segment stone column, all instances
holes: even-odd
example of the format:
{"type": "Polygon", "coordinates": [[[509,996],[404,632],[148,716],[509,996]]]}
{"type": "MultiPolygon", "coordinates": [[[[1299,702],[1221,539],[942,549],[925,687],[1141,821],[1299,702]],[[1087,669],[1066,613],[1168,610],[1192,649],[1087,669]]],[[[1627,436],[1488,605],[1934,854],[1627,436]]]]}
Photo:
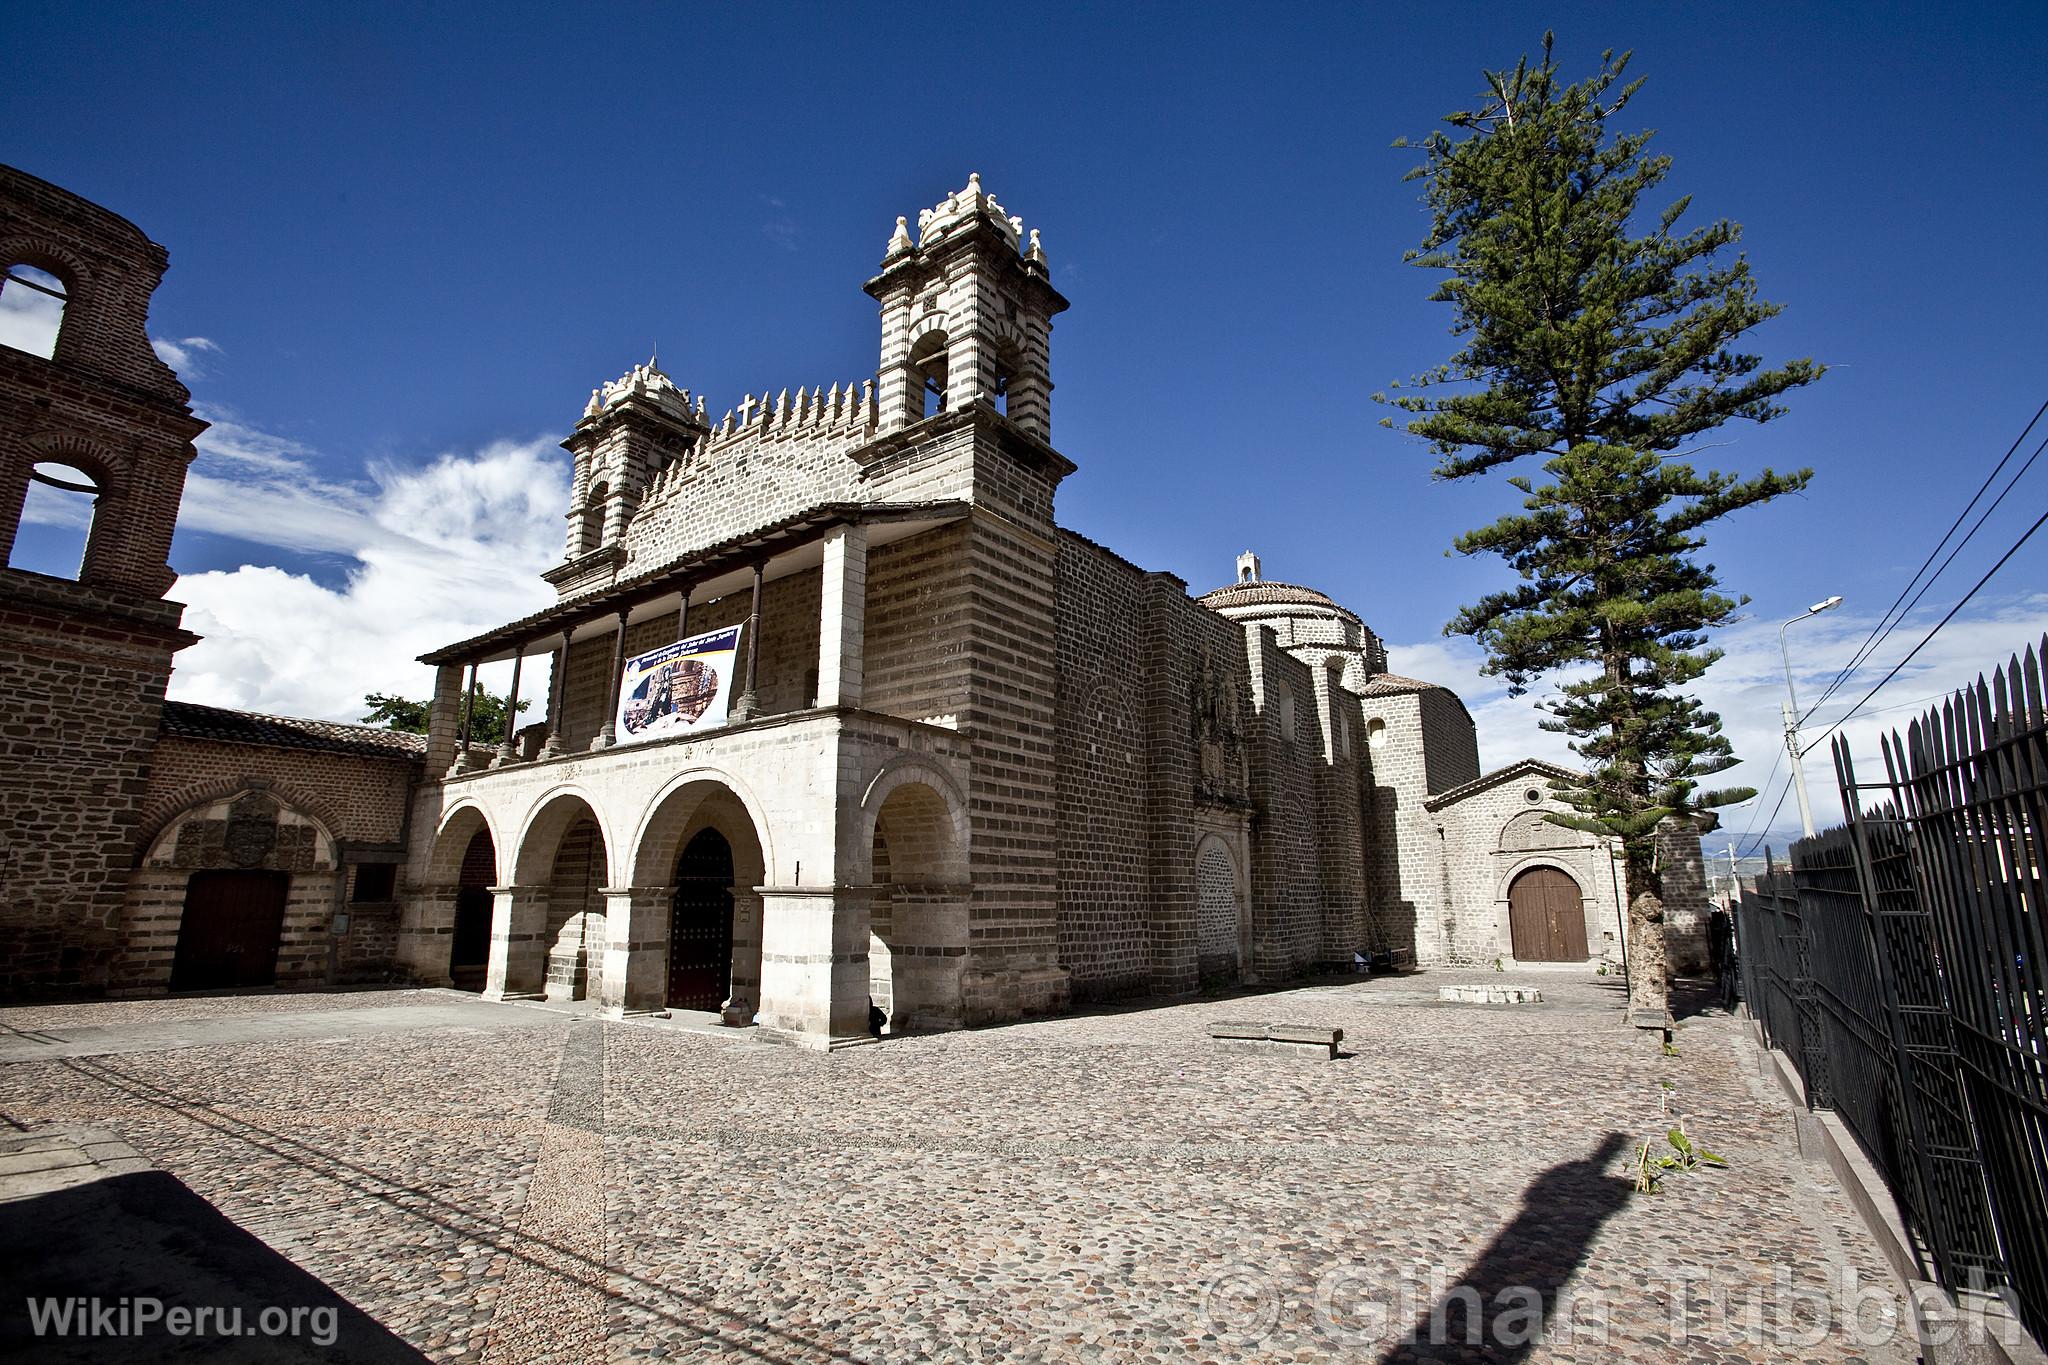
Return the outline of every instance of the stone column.
{"type": "Polygon", "coordinates": [[[437,885],[414,888],[404,894],[397,945],[398,964],[408,979],[420,985],[445,986],[452,984],[448,969],[458,891],[458,887],[437,885]]]}
{"type": "Polygon", "coordinates": [[[750,1023],[761,999],[763,899],[753,889],[735,888],[732,894],[734,903],[729,992],[726,1007],[740,1024],[750,1023]]]}
{"type": "Polygon", "coordinates": [[[468,666],[468,680],[464,689],[456,745],[456,753],[449,771],[451,777],[470,771],[470,750],[474,705],[477,686],[479,662],[471,661],[468,666]]]}
{"type": "Polygon", "coordinates": [[[862,691],[867,542],[865,526],[853,525],[834,528],[826,534],[823,547],[817,707],[860,706],[862,691]]]}
{"type": "Polygon", "coordinates": [[[565,702],[564,698],[567,686],[567,666],[572,632],[566,629],[561,634],[561,642],[554,655],[548,710],[548,733],[539,755],[541,759],[550,759],[560,756],[565,750],[561,732],[561,723],[565,702]]]}
{"type": "Polygon", "coordinates": [[[504,735],[492,764],[495,769],[517,762],[516,734],[518,727],[517,719],[521,674],[523,664],[524,648],[523,643],[516,648],[513,660],[514,668],[505,710],[504,735]]]}
{"type": "Polygon", "coordinates": [[[627,1014],[657,1011],[666,1006],[669,939],[674,887],[633,887],[606,889],[606,938],[598,1000],[607,1015],[615,1019],[627,1014]]]}
{"type": "Polygon", "coordinates": [[[765,562],[758,562],[753,565],[751,604],[745,631],[745,688],[732,708],[731,716],[734,721],[750,720],[759,713],[759,706],[756,687],[762,597],[765,562]]]}
{"type": "Polygon", "coordinates": [[[866,1028],[869,993],[868,941],[872,887],[840,886],[826,887],[763,887],[760,1020],[763,1036],[818,1050],[835,1049],[873,1041],[866,1028]]]}
{"type": "Polygon", "coordinates": [[[491,943],[484,998],[491,1000],[539,998],[544,990],[547,965],[546,925],[549,899],[548,885],[509,885],[490,888],[494,897],[491,943]]]}
{"type": "Polygon", "coordinates": [[[685,580],[680,587],[681,599],[679,607],[675,639],[679,642],[688,637],[688,624],[691,603],[690,599],[695,585],[685,580]]]}
{"type": "Polygon", "coordinates": [[[431,775],[445,774],[453,763],[457,752],[457,733],[460,722],[462,670],[460,665],[443,664],[437,667],[434,696],[430,705],[428,743],[425,760],[425,771],[431,775]]]}
{"type": "Polygon", "coordinates": [[[890,887],[890,965],[893,1000],[892,1025],[911,1028],[959,1028],[964,1022],[962,983],[968,944],[968,887],[937,884],[904,884],[890,887]]]}
{"type": "Polygon", "coordinates": [[[617,627],[614,642],[607,706],[602,727],[589,746],[592,751],[601,751],[616,744],[616,721],[625,657],[627,620],[630,609],[620,609],[616,616],[617,627]]]}

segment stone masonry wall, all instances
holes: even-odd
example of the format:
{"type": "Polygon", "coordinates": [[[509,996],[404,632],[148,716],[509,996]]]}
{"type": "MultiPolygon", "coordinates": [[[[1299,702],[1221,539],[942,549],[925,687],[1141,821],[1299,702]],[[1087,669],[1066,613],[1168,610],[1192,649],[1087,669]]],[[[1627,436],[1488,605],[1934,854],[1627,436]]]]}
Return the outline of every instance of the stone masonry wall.
{"type": "Polygon", "coordinates": [[[1058,557],[1057,750],[1059,948],[1061,961],[1072,971],[1075,998],[1087,1000],[1144,992],[1152,986],[1154,882],[1151,869],[1153,817],[1147,802],[1148,740],[1144,635],[1147,605],[1143,572],[1069,533],[1061,534],[1058,557]]]}
{"type": "Polygon", "coordinates": [[[0,927],[0,1001],[105,990],[118,950],[124,882],[134,855],[140,815],[181,610],[176,604],[125,602],[93,588],[9,571],[0,581],[0,679],[5,698],[0,720],[0,927]]]}

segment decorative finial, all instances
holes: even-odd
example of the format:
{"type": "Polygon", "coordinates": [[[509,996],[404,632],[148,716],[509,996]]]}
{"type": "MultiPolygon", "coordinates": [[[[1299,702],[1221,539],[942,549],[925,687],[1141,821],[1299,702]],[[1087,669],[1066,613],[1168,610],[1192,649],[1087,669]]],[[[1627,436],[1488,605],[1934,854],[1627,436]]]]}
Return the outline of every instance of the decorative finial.
{"type": "Polygon", "coordinates": [[[900,215],[896,219],[895,227],[886,249],[886,254],[892,255],[911,250],[913,246],[907,227],[907,217],[900,215]]]}
{"type": "Polygon", "coordinates": [[[978,172],[970,173],[967,191],[976,197],[977,202],[982,193],[980,178],[978,172]]]}
{"type": "Polygon", "coordinates": [[[1040,229],[1032,228],[1028,234],[1028,255],[1042,262],[1045,258],[1040,236],[1040,229]]]}

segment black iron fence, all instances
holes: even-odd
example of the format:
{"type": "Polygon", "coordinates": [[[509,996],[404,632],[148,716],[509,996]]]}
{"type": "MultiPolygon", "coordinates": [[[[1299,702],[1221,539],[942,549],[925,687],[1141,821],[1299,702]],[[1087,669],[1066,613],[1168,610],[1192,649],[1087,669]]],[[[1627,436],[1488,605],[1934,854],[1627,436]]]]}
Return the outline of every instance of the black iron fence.
{"type": "Polygon", "coordinates": [[[1886,780],[1860,784],[1843,740],[1833,746],[1847,823],[1793,846],[1790,868],[1768,870],[1735,904],[1745,998],[1771,1044],[1794,1060],[1813,1107],[1835,1110],[1886,1179],[1927,1252],[1933,1277],[1952,1288],[2008,1284],[2030,1331],[2048,1340],[2048,994],[2042,832],[2048,824],[2048,717],[2043,706],[2042,646],[1882,742],[1886,780]]]}

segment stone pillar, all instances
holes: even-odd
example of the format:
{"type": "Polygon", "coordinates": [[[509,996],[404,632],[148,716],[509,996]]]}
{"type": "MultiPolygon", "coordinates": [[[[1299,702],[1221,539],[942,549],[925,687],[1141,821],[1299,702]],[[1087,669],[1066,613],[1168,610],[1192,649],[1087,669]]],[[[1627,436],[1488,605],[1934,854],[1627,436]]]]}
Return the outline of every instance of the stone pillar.
{"type": "Polygon", "coordinates": [[[513,658],[514,668],[505,710],[504,733],[500,746],[492,764],[495,769],[517,762],[517,748],[515,738],[518,727],[517,721],[521,674],[523,664],[524,648],[523,642],[516,650],[513,658]]]}
{"type": "Polygon", "coordinates": [[[692,593],[695,585],[686,580],[680,587],[681,599],[679,607],[675,639],[679,642],[688,637],[688,626],[692,593]]]}
{"type": "Polygon", "coordinates": [[[616,627],[607,704],[602,727],[589,746],[591,751],[601,751],[616,744],[616,721],[625,656],[628,609],[621,609],[616,615],[616,627]]]}
{"type": "Polygon", "coordinates": [[[428,741],[425,759],[425,771],[431,775],[445,774],[454,762],[457,751],[457,738],[462,700],[462,670],[460,665],[443,664],[437,668],[434,695],[430,705],[428,741]]]}
{"type": "Polygon", "coordinates": [[[923,1029],[949,1029],[963,1026],[962,983],[968,945],[969,887],[907,884],[887,888],[890,896],[889,968],[892,993],[892,1026],[923,1029]]]}
{"type": "Polygon", "coordinates": [[[420,985],[447,986],[452,984],[448,969],[458,893],[458,887],[434,885],[415,888],[405,894],[397,943],[398,965],[408,979],[420,985]]]}
{"type": "Polygon", "coordinates": [[[872,887],[840,886],[828,887],[763,887],[760,1020],[763,1036],[820,1051],[872,1042],[866,1026],[869,995],[868,941],[872,887]]]}
{"type": "Polygon", "coordinates": [[[745,627],[745,657],[744,690],[733,706],[731,716],[734,721],[745,721],[753,718],[760,712],[756,688],[762,594],[765,562],[757,562],[753,568],[750,612],[745,627]]]}
{"type": "Polygon", "coordinates": [[[666,1006],[669,939],[674,887],[636,887],[606,889],[606,937],[598,999],[608,1017],[657,1011],[666,1006]]]}
{"type": "Polygon", "coordinates": [[[560,756],[565,750],[561,732],[561,725],[567,685],[567,666],[571,636],[570,630],[562,631],[560,645],[554,653],[548,708],[548,732],[539,756],[543,759],[550,759],[560,756]]]}
{"type": "Polygon", "coordinates": [[[456,776],[469,771],[471,766],[470,755],[474,706],[478,683],[479,662],[472,660],[467,667],[467,683],[464,688],[456,744],[456,754],[449,770],[449,776],[456,776]]]}
{"type": "Polygon", "coordinates": [[[491,943],[484,998],[491,1000],[539,998],[544,990],[547,962],[546,927],[550,888],[545,885],[509,885],[490,888],[494,897],[491,943]]]}
{"type": "Polygon", "coordinates": [[[747,1017],[740,1022],[749,1022],[761,999],[763,898],[751,889],[735,888],[733,892],[733,934],[728,1005],[736,1016],[743,1012],[747,1017]]]}
{"type": "Polygon", "coordinates": [[[860,706],[862,692],[867,540],[864,526],[852,525],[834,528],[825,535],[823,551],[817,707],[860,706]]]}

